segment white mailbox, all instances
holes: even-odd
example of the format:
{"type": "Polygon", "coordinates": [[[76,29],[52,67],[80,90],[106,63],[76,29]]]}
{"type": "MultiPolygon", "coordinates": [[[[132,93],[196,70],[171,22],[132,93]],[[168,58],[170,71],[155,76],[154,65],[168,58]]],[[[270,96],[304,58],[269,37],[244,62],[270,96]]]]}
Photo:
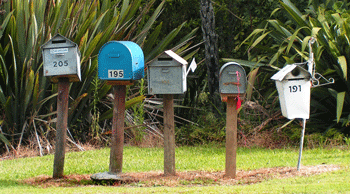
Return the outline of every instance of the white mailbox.
{"type": "Polygon", "coordinates": [[[168,50],[163,53],[150,64],[149,63],[147,71],[148,73],[148,88],[149,94],[182,94],[186,91],[187,87],[186,82],[186,71],[187,61],[172,51],[168,50]]]}
{"type": "Polygon", "coordinates": [[[43,62],[44,76],[52,76],[51,82],[57,83],[59,77],[68,77],[70,82],[76,82],[81,80],[80,63],[80,52],[76,43],[59,34],[57,34],[51,39],[40,47],[42,48],[43,62]]]}
{"type": "Polygon", "coordinates": [[[283,116],[287,117],[289,119],[299,118],[308,119],[310,112],[310,101],[311,79],[311,75],[308,70],[296,64],[287,65],[278,72],[271,77],[271,79],[276,81],[276,85],[279,97],[280,104],[283,116]]]}

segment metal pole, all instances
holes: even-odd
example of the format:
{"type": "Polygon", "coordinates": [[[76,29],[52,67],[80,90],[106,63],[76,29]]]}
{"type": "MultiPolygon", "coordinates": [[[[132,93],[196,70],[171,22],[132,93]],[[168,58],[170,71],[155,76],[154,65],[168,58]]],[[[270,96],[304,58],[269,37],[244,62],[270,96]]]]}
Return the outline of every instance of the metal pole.
{"type": "Polygon", "coordinates": [[[69,84],[69,78],[59,78],[58,85],[57,109],[56,140],[53,171],[53,178],[59,178],[63,177],[64,167],[65,152],[66,136],[67,125],[68,109],[69,84]]]}
{"type": "Polygon", "coordinates": [[[111,142],[110,161],[109,172],[113,174],[117,174],[122,172],[123,155],[124,137],[124,122],[125,106],[126,86],[124,85],[115,85],[113,88],[114,95],[113,108],[113,114],[112,131],[111,142]]]}
{"type": "Polygon", "coordinates": [[[237,140],[237,114],[236,105],[237,101],[235,97],[228,97],[227,99],[227,103],[226,124],[226,159],[225,172],[225,176],[234,179],[236,176],[236,160],[237,140]]]}
{"type": "Polygon", "coordinates": [[[175,141],[174,122],[174,112],[173,99],[173,95],[171,94],[164,94],[163,97],[164,118],[164,174],[167,175],[175,175],[175,141]]]}
{"type": "Polygon", "coordinates": [[[306,123],[306,119],[303,119],[303,127],[301,135],[300,145],[299,156],[297,168],[298,171],[300,171],[301,160],[303,147],[304,138],[306,123]]]}

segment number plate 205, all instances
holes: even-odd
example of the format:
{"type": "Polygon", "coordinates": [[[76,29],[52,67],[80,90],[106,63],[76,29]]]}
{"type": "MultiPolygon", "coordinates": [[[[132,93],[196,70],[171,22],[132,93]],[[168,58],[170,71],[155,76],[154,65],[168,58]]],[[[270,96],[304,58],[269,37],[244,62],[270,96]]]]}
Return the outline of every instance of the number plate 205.
{"type": "Polygon", "coordinates": [[[108,78],[124,78],[124,71],[122,70],[108,70],[108,78]]]}

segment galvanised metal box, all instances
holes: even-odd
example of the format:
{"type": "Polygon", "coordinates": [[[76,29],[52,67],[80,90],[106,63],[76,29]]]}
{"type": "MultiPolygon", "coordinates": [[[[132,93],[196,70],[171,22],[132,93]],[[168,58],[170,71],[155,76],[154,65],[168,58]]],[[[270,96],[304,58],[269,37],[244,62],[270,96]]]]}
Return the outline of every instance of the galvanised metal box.
{"type": "Polygon", "coordinates": [[[222,97],[233,96],[243,96],[246,92],[247,86],[247,82],[246,73],[243,67],[237,63],[233,62],[231,62],[224,64],[221,68],[219,74],[219,87],[220,93],[222,97]]]}
{"type": "Polygon", "coordinates": [[[42,51],[43,61],[44,76],[52,76],[51,81],[57,83],[59,77],[68,77],[70,82],[76,82],[81,81],[80,58],[80,52],[77,44],[63,36],[58,34],[51,39],[47,42],[41,46],[42,51]]]}
{"type": "Polygon", "coordinates": [[[186,91],[187,87],[186,80],[186,71],[187,61],[182,58],[171,50],[168,50],[164,52],[152,62],[148,66],[147,70],[148,76],[148,90],[149,94],[182,94],[186,91]]]}
{"type": "Polygon", "coordinates": [[[144,77],[144,57],[142,49],[136,43],[129,41],[110,41],[103,45],[100,50],[98,56],[98,75],[99,79],[108,81],[113,82],[127,83],[128,82],[132,83],[132,81],[140,79],[144,77]]]}
{"type": "Polygon", "coordinates": [[[279,96],[280,105],[281,107],[282,115],[290,119],[299,118],[308,119],[310,114],[310,101],[311,93],[310,95],[311,85],[311,76],[310,72],[301,66],[296,64],[290,64],[292,65],[287,65],[278,72],[271,77],[272,80],[275,80],[276,85],[279,96]]]}

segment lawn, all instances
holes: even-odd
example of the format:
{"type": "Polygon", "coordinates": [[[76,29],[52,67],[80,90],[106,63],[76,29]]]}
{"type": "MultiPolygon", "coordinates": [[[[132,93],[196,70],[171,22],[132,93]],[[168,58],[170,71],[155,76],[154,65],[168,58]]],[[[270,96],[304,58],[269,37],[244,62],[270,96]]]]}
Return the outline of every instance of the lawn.
{"type": "Polygon", "coordinates": [[[237,153],[237,180],[228,180],[223,177],[225,166],[225,148],[216,145],[192,147],[176,147],[176,163],[177,177],[167,178],[161,176],[163,169],[163,148],[142,148],[126,146],[124,150],[124,156],[123,173],[131,175],[140,174],[145,177],[147,176],[159,178],[154,182],[145,180],[124,184],[108,186],[94,185],[88,178],[90,174],[108,171],[109,157],[109,148],[80,152],[71,152],[66,154],[65,169],[65,175],[88,177],[79,182],[73,181],[62,186],[55,186],[54,181],[48,186],[37,181],[35,185],[28,184],[28,180],[34,180],[33,177],[52,177],[53,165],[53,154],[41,157],[24,158],[0,161],[0,193],[219,193],[337,193],[350,193],[350,153],[349,148],[319,149],[304,150],[302,161],[302,173],[296,172],[298,149],[284,149],[238,148],[237,153]],[[316,169],[325,167],[337,169],[330,171],[316,173],[309,173],[306,169],[316,169]],[[202,177],[186,180],[181,178],[190,173],[197,175],[201,173],[209,178],[202,177]],[[255,178],[262,176],[254,181],[249,181],[245,176],[252,172],[255,178]],[[264,172],[270,172],[266,177],[264,172]],[[214,175],[220,177],[214,179],[214,175]],[[278,174],[277,170],[283,172],[278,174]]]}

